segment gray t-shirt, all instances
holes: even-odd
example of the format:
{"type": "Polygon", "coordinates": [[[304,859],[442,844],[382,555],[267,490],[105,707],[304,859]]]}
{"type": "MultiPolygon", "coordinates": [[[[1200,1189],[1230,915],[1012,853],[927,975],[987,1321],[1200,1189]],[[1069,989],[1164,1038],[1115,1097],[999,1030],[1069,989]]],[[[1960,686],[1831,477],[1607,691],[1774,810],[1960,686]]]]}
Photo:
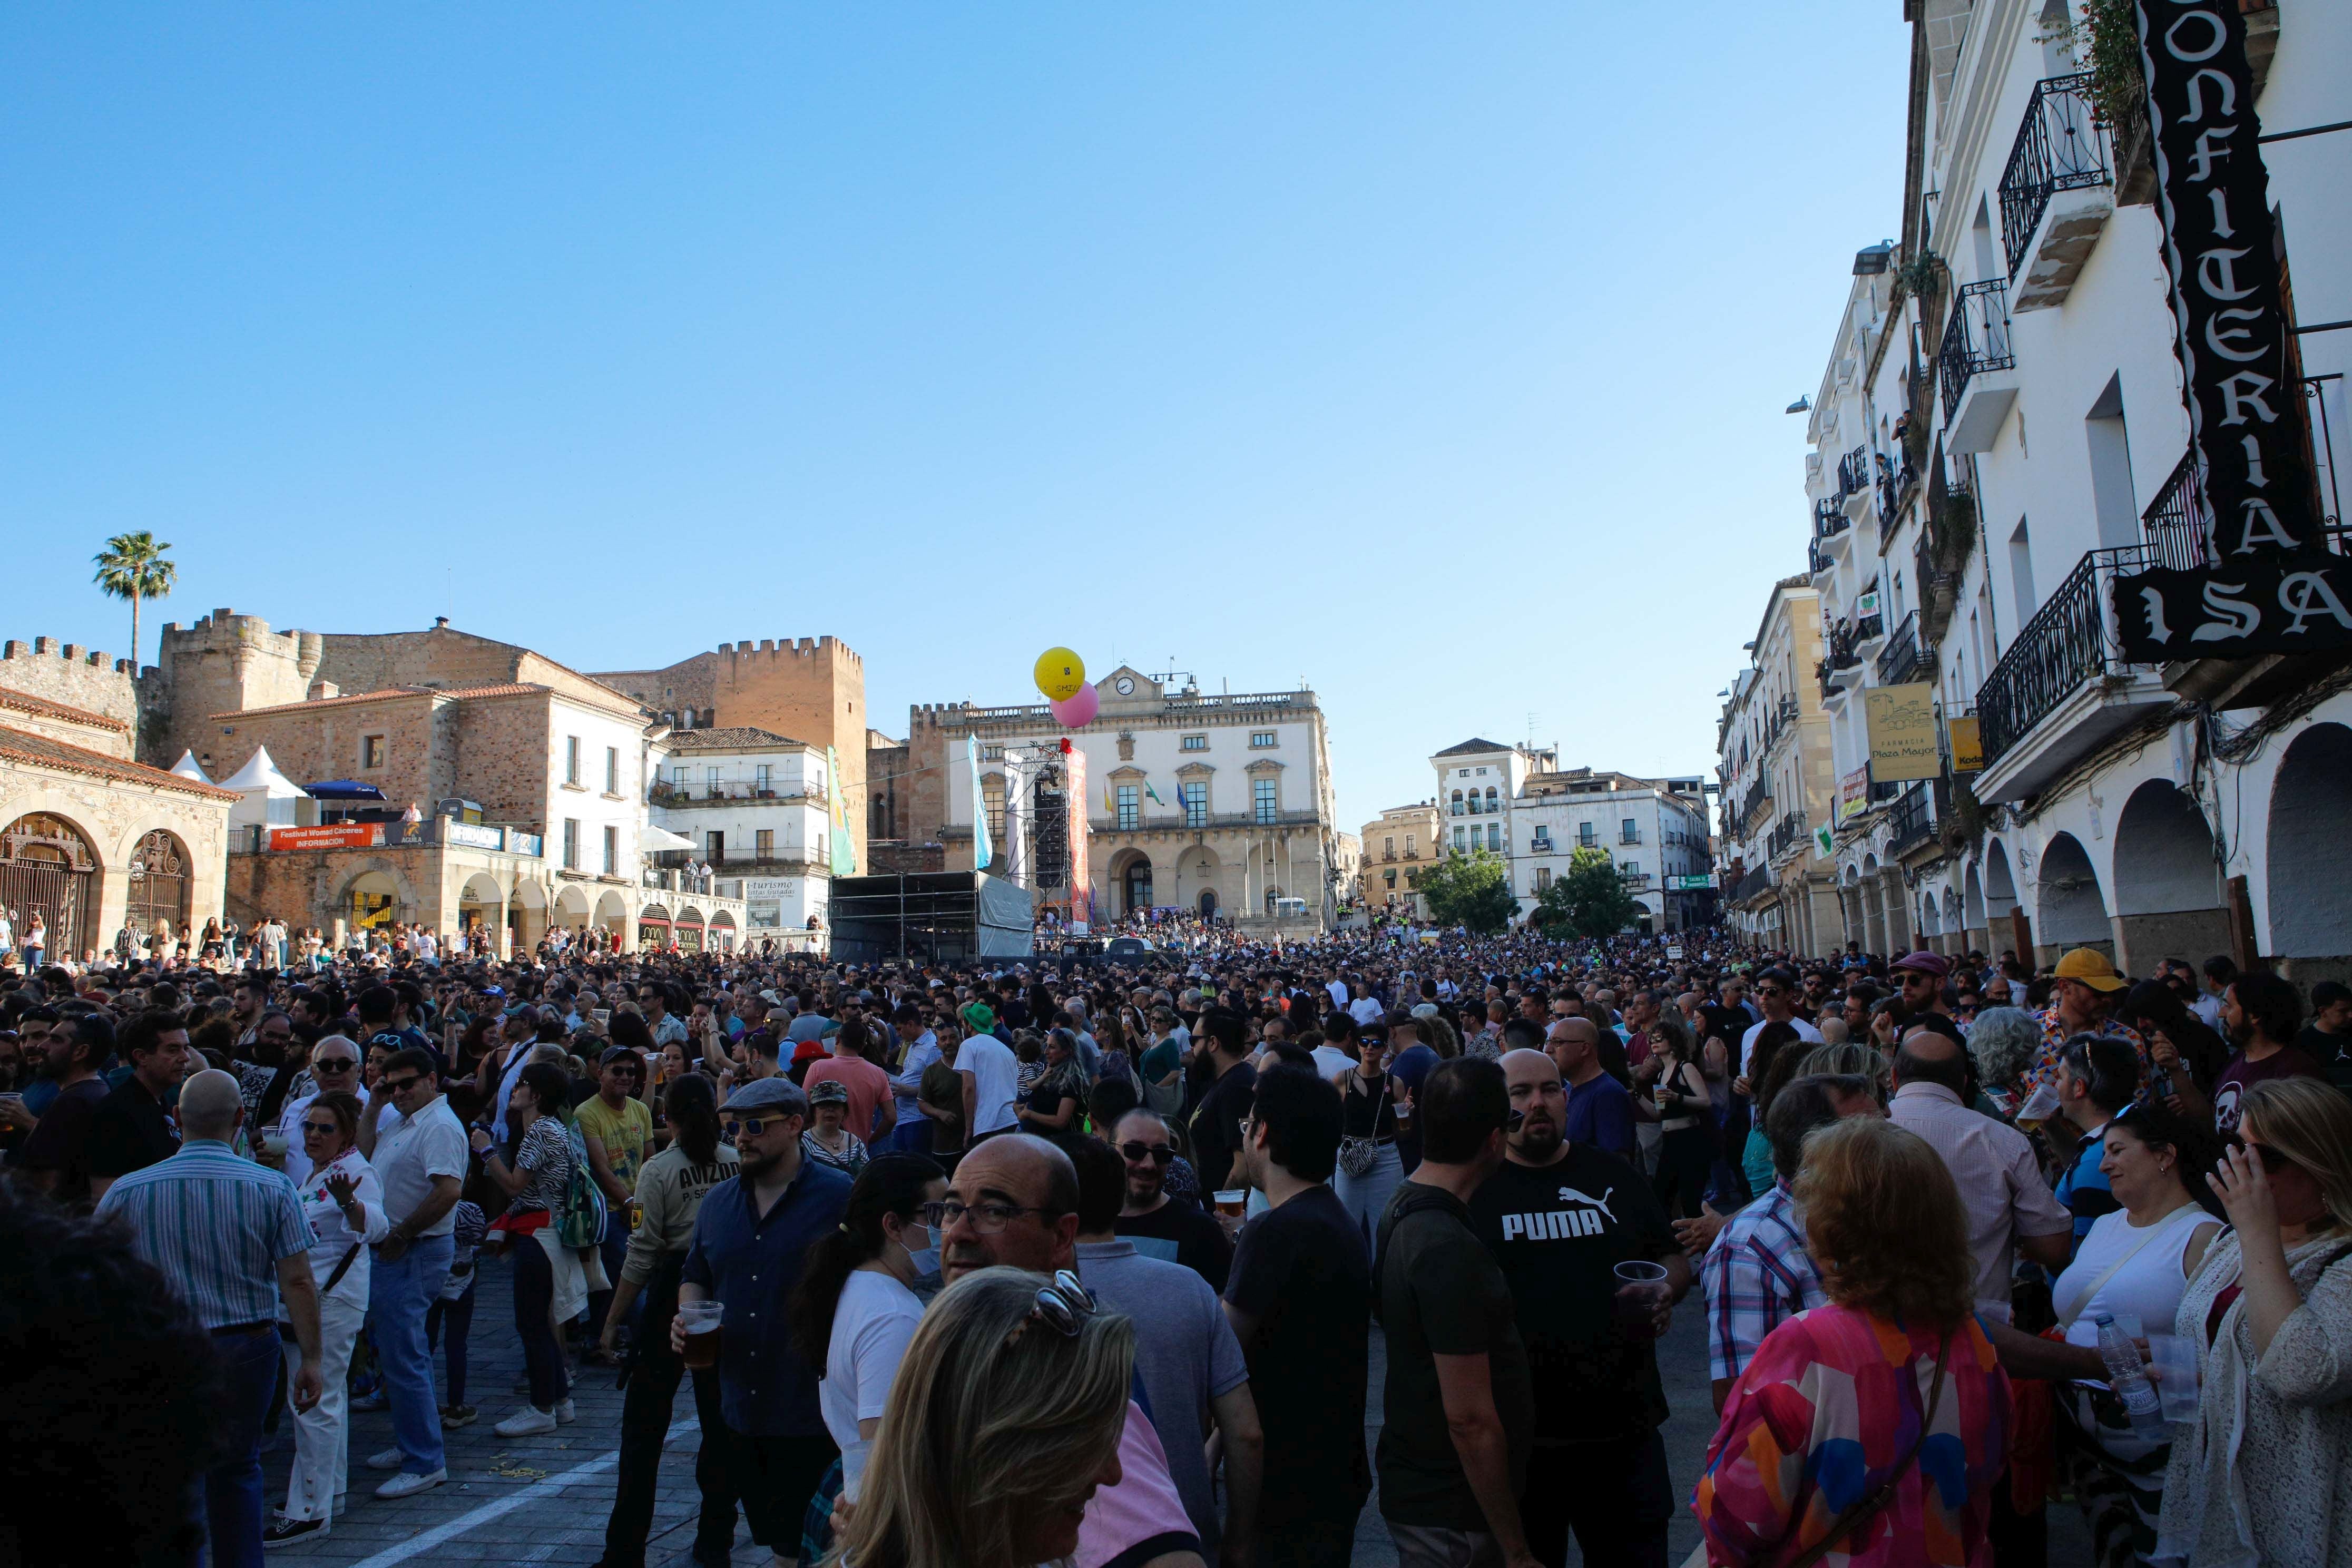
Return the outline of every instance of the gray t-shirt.
{"type": "Polygon", "coordinates": [[[1150,1414],[1173,1479],[1208,1556],[1223,1538],[1205,1457],[1202,1414],[1212,1400],[1249,1381],[1245,1360],[1215,1291],[1191,1268],[1142,1256],[1129,1240],[1077,1244],[1076,1252],[1080,1279],[1106,1305],[1130,1317],[1136,1325],[1136,1366],[1150,1403],[1150,1414]]]}

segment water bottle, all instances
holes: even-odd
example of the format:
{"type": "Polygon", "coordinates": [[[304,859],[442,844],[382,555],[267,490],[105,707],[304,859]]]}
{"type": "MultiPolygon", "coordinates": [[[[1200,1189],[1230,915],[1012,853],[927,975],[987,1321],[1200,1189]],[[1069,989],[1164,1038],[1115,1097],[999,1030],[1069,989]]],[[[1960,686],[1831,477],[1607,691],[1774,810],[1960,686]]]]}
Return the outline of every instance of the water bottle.
{"type": "Polygon", "coordinates": [[[2095,1316],[2099,1351],[2107,1370],[2109,1384],[2126,1407],[2135,1435],[2150,1441],[2164,1441],[2169,1430],[2162,1417],[2160,1400],[2153,1384],[2147,1376],[2137,1347],[2116,1324],[2113,1314],[2103,1312],[2095,1316]]]}

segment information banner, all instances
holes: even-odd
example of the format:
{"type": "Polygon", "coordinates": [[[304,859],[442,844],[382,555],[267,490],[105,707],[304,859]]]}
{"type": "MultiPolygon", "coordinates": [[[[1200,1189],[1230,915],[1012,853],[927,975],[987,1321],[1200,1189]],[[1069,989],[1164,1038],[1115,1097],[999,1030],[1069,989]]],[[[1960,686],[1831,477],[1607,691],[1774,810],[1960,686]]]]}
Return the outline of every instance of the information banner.
{"type": "Polygon", "coordinates": [[[269,847],[272,851],[310,850],[341,847],[370,847],[383,846],[384,824],[369,823],[303,827],[273,827],[269,833],[269,847]]]}
{"type": "Polygon", "coordinates": [[[1870,784],[1870,767],[1866,764],[1840,779],[1836,809],[1836,823],[1841,827],[1867,808],[1870,784]]]}

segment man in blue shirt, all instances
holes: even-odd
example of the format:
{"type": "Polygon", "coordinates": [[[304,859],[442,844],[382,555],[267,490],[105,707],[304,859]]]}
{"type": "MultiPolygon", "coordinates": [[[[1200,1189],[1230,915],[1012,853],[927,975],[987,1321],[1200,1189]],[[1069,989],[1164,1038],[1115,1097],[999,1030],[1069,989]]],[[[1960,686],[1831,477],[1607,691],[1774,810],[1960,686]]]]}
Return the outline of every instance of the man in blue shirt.
{"type": "Polygon", "coordinates": [[[2102,1168],[2105,1127],[2116,1113],[2133,1102],[2138,1087],[2138,1061],[2131,1044],[2119,1038],[2078,1035],[2065,1043],[2057,1080],[2060,1115],[2076,1130],[2080,1140],[2073,1160],[2055,1185],[2055,1197],[2073,1217],[2073,1246],[2077,1249],[2097,1218],[2120,1207],[2102,1168]]]}
{"type": "MultiPolygon", "coordinates": [[[[691,1246],[682,1268],[679,1302],[715,1300],[723,1306],[719,1361],[723,1438],[753,1540],[782,1561],[796,1557],[804,1506],[838,1455],[820,1412],[816,1373],[793,1351],[785,1304],[798,1280],[807,1247],[840,1225],[852,1184],[849,1176],[803,1159],[800,1140],[810,1108],[802,1088],[782,1076],[760,1079],[735,1092],[720,1110],[740,1162],[737,1176],[710,1189],[698,1211],[691,1246]]],[[[672,1348],[684,1354],[684,1316],[672,1322],[672,1348]]]]}
{"type": "Polygon", "coordinates": [[[1545,1047],[1559,1069],[1568,1092],[1564,1137],[1569,1143],[1595,1146],[1631,1163],[1635,1160],[1634,1112],[1628,1090],[1603,1069],[1600,1056],[1600,1029],[1591,1019],[1573,1016],[1554,1021],[1547,1033],[1545,1047]]]}

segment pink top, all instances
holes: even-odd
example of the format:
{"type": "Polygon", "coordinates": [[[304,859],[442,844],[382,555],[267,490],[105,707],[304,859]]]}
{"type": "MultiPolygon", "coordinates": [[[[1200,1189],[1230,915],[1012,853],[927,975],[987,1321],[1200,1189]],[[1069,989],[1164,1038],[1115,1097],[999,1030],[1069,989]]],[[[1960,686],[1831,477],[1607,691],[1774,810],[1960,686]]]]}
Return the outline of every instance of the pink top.
{"type": "Polygon", "coordinates": [[[1078,1568],[1099,1568],[1149,1541],[1156,1544],[1147,1557],[1177,1551],[1204,1552],[1169,1472],[1165,1453],[1148,1416],[1130,1400],[1118,1453],[1123,1476],[1118,1486],[1098,1489],[1087,1506],[1074,1561],[1078,1568]]]}

